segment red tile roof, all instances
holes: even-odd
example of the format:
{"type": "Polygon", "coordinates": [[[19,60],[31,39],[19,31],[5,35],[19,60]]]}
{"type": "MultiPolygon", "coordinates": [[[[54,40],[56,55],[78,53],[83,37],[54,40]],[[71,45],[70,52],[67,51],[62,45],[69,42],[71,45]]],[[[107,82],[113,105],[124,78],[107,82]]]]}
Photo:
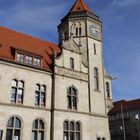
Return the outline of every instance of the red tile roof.
{"type": "Polygon", "coordinates": [[[69,13],[75,12],[79,12],[86,11],[92,13],[92,12],[88,7],[83,1],[84,0],[76,0],[76,1],[70,10],[69,13]]]}
{"type": "Polygon", "coordinates": [[[109,113],[109,114],[113,114],[121,111],[121,104],[122,106],[124,111],[136,110],[140,110],[140,99],[136,99],[136,100],[127,101],[123,100],[118,101],[113,103],[114,107],[112,109],[109,113]]]}
{"type": "Polygon", "coordinates": [[[40,56],[42,59],[42,65],[41,69],[51,72],[52,72],[51,63],[52,65],[53,59],[53,55],[56,50],[57,55],[61,53],[61,51],[60,47],[52,43],[38,39],[28,35],[14,31],[10,29],[5,28],[0,26],[0,59],[6,60],[8,61],[15,62],[15,55],[13,55],[12,50],[12,48],[20,50],[27,53],[32,54],[36,56],[40,56]]]}

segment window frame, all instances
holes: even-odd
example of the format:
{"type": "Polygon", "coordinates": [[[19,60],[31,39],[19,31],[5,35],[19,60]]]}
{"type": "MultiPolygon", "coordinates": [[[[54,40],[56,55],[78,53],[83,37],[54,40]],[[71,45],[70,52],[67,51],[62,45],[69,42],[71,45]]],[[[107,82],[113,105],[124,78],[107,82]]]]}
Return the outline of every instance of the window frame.
{"type": "Polygon", "coordinates": [[[75,65],[74,58],[71,57],[70,60],[70,69],[73,69],[74,71],[75,65]]]}
{"type": "Polygon", "coordinates": [[[47,94],[46,96],[47,92],[47,86],[46,85],[36,84],[35,87],[35,106],[42,107],[46,107],[46,98],[47,94]],[[36,99],[38,93],[38,100],[36,103],[36,99]],[[37,90],[36,88],[38,85],[39,89],[37,90]],[[42,86],[44,89],[44,91],[42,91],[42,86]],[[42,102],[44,99],[44,103],[42,103],[42,102]],[[44,95],[44,96],[41,95],[45,94],[44,95]],[[43,99],[42,101],[42,96],[43,98],[43,99]]]}
{"type": "MultiPolygon", "coordinates": [[[[21,63],[32,66],[37,67],[42,67],[42,61],[41,57],[34,55],[33,55],[29,53],[18,51],[16,51],[16,55],[15,58],[16,62],[21,63]],[[19,61],[18,59],[18,55],[23,55],[23,61],[19,61]],[[29,57],[32,58],[32,62],[31,60],[32,63],[27,62],[27,59],[25,58],[29,57]],[[35,59],[40,61],[36,62],[38,63],[36,65],[34,61],[35,59]]],[[[29,59],[28,61],[30,61],[29,59]]]]}
{"type": "Polygon", "coordinates": [[[94,55],[97,55],[97,48],[95,42],[93,46],[94,46],[94,55]]]}
{"type": "Polygon", "coordinates": [[[77,88],[73,87],[75,86],[71,86],[67,88],[67,108],[71,110],[78,110],[78,92],[77,88]],[[74,91],[75,89],[75,93],[74,91]]]}
{"type": "Polygon", "coordinates": [[[110,99],[111,98],[110,91],[110,83],[108,82],[106,82],[106,97],[110,99]]]}
{"type": "Polygon", "coordinates": [[[43,132],[43,140],[45,140],[45,123],[43,119],[39,118],[38,118],[34,120],[32,124],[32,140],[33,138],[33,133],[35,132],[37,135],[37,140],[40,140],[39,137],[40,132],[43,132]],[[40,128],[40,120],[43,124],[43,128],[40,128]],[[37,122],[37,126],[36,125],[36,123],[35,126],[36,127],[38,127],[36,128],[34,128],[34,123],[35,123],[37,122]]]}
{"type": "Polygon", "coordinates": [[[99,71],[97,67],[95,67],[94,70],[94,86],[96,91],[99,91],[99,71]]]}
{"type": "Polygon", "coordinates": [[[78,121],[74,122],[76,121],[71,121],[65,120],[63,123],[63,139],[65,140],[65,135],[66,137],[65,133],[66,135],[67,133],[67,137],[66,140],[71,140],[71,135],[73,138],[73,140],[77,140],[76,139],[77,134],[79,134],[79,140],[82,140],[81,133],[82,133],[81,126],[81,122],[78,121]],[[76,125],[78,122],[79,126],[79,130],[76,129],[76,125]],[[65,129],[65,123],[67,123],[68,129],[65,129]],[[71,130],[71,124],[73,124],[73,128],[71,130]]]}
{"type": "Polygon", "coordinates": [[[23,80],[16,80],[16,79],[13,79],[11,83],[11,97],[10,98],[11,103],[15,103],[15,104],[23,104],[23,100],[24,100],[24,90],[25,90],[25,82],[23,80]],[[14,94],[15,94],[15,97],[13,98],[13,89],[15,89],[15,93],[14,94]],[[19,86],[20,81],[24,85],[22,87],[19,86]],[[14,86],[12,85],[12,82],[16,82],[16,86],[14,86]],[[22,91],[22,94],[19,94],[20,89],[22,91]],[[19,95],[21,96],[21,98],[19,98],[19,95]],[[19,99],[21,99],[21,101],[19,102],[19,99]],[[14,100],[13,99],[14,99],[14,100]]]}
{"type": "Polygon", "coordinates": [[[22,120],[17,116],[12,116],[8,119],[7,123],[6,130],[6,140],[10,140],[7,138],[8,137],[7,134],[8,136],[8,131],[12,131],[12,136],[11,134],[12,138],[12,140],[15,135],[15,132],[18,132],[19,130],[19,139],[17,140],[21,140],[22,138],[21,139],[22,133],[22,120]],[[16,127],[16,119],[19,120],[20,126],[18,127],[16,127]],[[9,125],[8,127],[10,119],[14,119],[11,121],[13,121],[12,125],[14,125],[10,127],[9,125]]]}

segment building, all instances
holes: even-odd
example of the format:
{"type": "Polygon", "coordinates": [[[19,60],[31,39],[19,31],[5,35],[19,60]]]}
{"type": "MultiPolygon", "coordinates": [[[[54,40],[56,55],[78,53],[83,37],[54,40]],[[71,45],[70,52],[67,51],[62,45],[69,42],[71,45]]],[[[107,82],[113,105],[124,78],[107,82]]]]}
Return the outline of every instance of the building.
{"type": "Polygon", "coordinates": [[[109,120],[111,136],[111,140],[124,140],[124,137],[127,140],[139,140],[140,138],[140,99],[136,99],[138,100],[134,100],[128,101],[123,100],[119,101],[113,103],[114,107],[109,113],[109,120]]]}
{"type": "Polygon", "coordinates": [[[3,133],[3,140],[26,140],[24,139],[33,140],[97,140],[110,140],[109,126],[108,121],[108,112],[112,107],[111,77],[106,73],[103,65],[102,52],[102,24],[98,17],[92,12],[82,0],[77,0],[68,13],[61,21],[60,25],[58,26],[59,40],[59,44],[58,46],[49,42],[45,41],[8,29],[4,27],[0,27],[0,92],[1,90],[0,99],[0,128],[3,133]]]}

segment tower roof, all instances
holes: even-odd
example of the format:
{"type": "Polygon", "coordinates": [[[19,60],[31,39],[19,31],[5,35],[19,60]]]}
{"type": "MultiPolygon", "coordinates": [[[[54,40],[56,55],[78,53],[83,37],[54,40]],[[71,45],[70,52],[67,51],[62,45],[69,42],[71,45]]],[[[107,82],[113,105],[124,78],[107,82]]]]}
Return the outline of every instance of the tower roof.
{"type": "Polygon", "coordinates": [[[83,1],[84,0],[76,0],[76,1],[70,10],[69,13],[75,12],[79,12],[86,11],[92,13],[92,12],[88,7],[83,1]]]}

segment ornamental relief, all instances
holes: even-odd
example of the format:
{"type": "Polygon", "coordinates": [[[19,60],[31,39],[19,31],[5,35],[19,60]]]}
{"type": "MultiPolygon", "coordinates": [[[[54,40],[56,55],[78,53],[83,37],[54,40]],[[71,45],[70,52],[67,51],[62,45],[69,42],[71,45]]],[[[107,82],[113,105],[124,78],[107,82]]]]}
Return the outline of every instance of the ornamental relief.
{"type": "Polygon", "coordinates": [[[63,76],[67,76],[72,78],[81,80],[88,81],[88,74],[80,72],[69,70],[71,69],[67,69],[60,67],[56,67],[55,72],[55,73],[63,76]]]}
{"type": "Polygon", "coordinates": [[[79,53],[81,53],[81,52],[78,46],[74,40],[72,39],[74,38],[70,38],[69,40],[64,42],[63,46],[64,48],[69,50],[72,51],[79,53]]]}

